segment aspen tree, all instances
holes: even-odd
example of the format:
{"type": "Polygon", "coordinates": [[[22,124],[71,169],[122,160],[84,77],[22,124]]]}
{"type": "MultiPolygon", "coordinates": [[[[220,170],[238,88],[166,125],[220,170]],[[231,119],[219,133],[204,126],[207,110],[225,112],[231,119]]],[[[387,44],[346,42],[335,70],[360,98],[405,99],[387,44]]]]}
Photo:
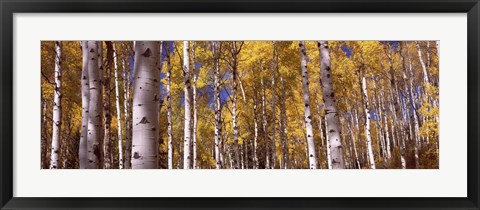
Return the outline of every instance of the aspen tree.
{"type": "Polygon", "coordinates": [[[124,166],[127,170],[131,168],[131,156],[132,142],[131,121],[131,113],[130,115],[131,107],[130,86],[130,78],[131,76],[130,65],[126,66],[125,64],[128,60],[128,55],[126,55],[122,63],[122,65],[124,72],[124,108],[125,130],[125,153],[124,158],[125,156],[124,166]]]}
{"type": "Polygon", "coordinates": [[[301,66],[302,76],[303,96],[304,108],[304,119],[306,132],[308,153],[309,165],[309,169],[317,169],[317,161],[315,149],[314,138],[313,139],[312,117],[310,107],[309,85],[308,76],[307,62],[308,58],[306,52],[305,44],[304,41],[300,41],[299,45],[300,51],[301,63],[300,61],[301,66]]]}
{"type": "Polygon", "coordinates": [[[184,41],[183,52],[183,63],[184,85],[184,108],[185,106],[184,115],[184,166],[183,164],[184,169],[191,169],[191,152],[190,148],[192,132],[191,121],[192,123],[191,116],[192,118],[191,109],[191,91],[190,68],[190,50],[189,41],[184,41]]]}
{"type": "Polygon", "coordinates": [[[423,58],[420,45],[418,41],[415,41],[417,51],[419,60],[422,68],[423,78],[423,80],[425,85],[429,84],[429,81],[427,71],[426,65],[423,59],[423,58]]]}
{"type": "Polygon", "coordinates": [[[96,41],[88,41],[89,56],[88,68],[89,90],[90,102],[89,100],[88,119],[87,151],[88,162],[86,168],[92,169],[96,169],[101,168],[102,154],[101,156],[102,151],[101,144],[100,145],[102,121],[101,119],[102,113],[102,97],[101,74],[99,67],[99,43],[96,41]]]}
{"type": "Polygon", "coordinates": [[[280,135],[282,147],[282,161],[281,168],[286,169],[290,168],[289,167],[288,163],[289,161],[289,152],[288,143],[287,126],[286,105],[286,91],[285,82],[281,74],[279,76],[280,82],[282,89],[281,93],[280,110],[280,135]]]}
{"type": "Polygon", "coordinates": [[[322,94],[325,105],[326,131],[328,136],[327,141],[329,141],[329,146],[331,155],[332,167],[334,169],[341,169],[345,168],[344,161],[344,152],[341,139],[339,127],[339,117],[337,109],[333,86],[330,59],[330,53],[328,43],[327,41],[318,41],[317,44],[319,49],[320,61],[320,70],[322,94]]]}
{"type": "Polygon", "coordinates": [[[239,42],[239,46],[237,46],[237,41],[232,41],[231,46],[230,53],[232,58],[229,64],[232,70],[232,78],[233,82],[232,95],[232,116],[233,138],[233,148],[234,152],[233,165],[235,169],[239,169],[240,167],[240,155],[238,143],[239,133],[237,119],[237,104],[238,74],[237,70],[238,64],[238,55],[241,51],[242,45],[243,47],[243,42],[239,42]]]}
{"type": "Polygon", "coordinates": [[[212,43],[212,48],[214,68],[214,102],[215,106],[214,110],[215,114],[215,122],[214,135],[215,151],[216,169],[221,169],[223,164],[222,163],[222,156],[221,152],[222,148],[221,149],[222,144],[221,129],[222,125],[221,120],[221,114],[220,91],[220,70],[219,63],[221,50],[221,46],[220,42],[214,41],[212,43]]]}
{"type": "Polygon", "coordinates": [[[81,80],[82,102],[82,125],[79,144],[79,166],[81,170],[87,168],[88,159],[87,154],[87,140],[88,120],[89,112],[88,114],[89,106],[89,99],[90,101],[89,92],[89,81],[88,72],[89,54],[88,41],[81,41],[82,53],[82,71],[81,80]]]}
{"type": "Polygon", "coordinates": [[[257,151],[258,147],[258,130],[257,111],[257,92],[254,84],[253,87],[253,108],[254,132],[254,142],[253,148],[254,158],[254,168],[257,169],[259,168],[259,163],[257,151]]]}
{"type": "Polygon", "coordinates": [[[376,169],[373,150],[371,134],[370,129],[370,120],[371,118],[369,108],[369,102],[367,88],[367,83],[366,79],[364,66],[363,65],[360,67],[361,75],[361,82],[362,92],[363,104],[365,123],[364,131],[367,145],[368,155],[371,170],[372,169],[376,169]]]}
{"type": "MultiPolygon", "coordinates": [[[[265,83],[263,77],[261,78],[262,96],[261,94],[262,111],[262,126],[263,138],[265,146],[265,169],[269,169],[270,167],[270,154],[269,149],[270,151],[270,146],[268,137],[267,128],[268,120],[267,122],[266,103],[266,96],[265,83]]],[[[263,71],[263,68],[260,69],[263,71]]]]}
{"type": "Polygon", "coordinates": [[[60,154],[59,156],[60,150],[61,135],[62,119],[62,42],[56,40],[55,45],[55,71],[54,69],[55,75],[54,93],[53,108],[53,118],[52,116],[53,122],[52,126],[53,128],[52,135],[51,150],[50,165],[50,169],[59,169],[60,154]]]}
{"type": "Polygon", "coordinates": [[[192,72],[193,78],[193,89],[192,94],[193,108],[193,128],[192,135],[193,159],[192,167],[194,170],[197,166],[197,126],[198,122],[197,115],[197,89],[198,71],[196,65],[196,56],[195,43],[196,42],[192,41],[192,58],[193,74],[192,72]]]}
{"type": "Polygon", "coordinates": [[[168,140],[168,169],[172,169],[173,167],[173,141],[172,120],[171,93],[171,72],[172,70],[170,52],[169,42],[164,42],[164,46],[166,51],[167,73],[166,77],[167,79],[167,122],[168,126],[167,130],[168,140]]]}
{"type": "Polygon", "coordinates": [[[272,113],[272,127],[273,125],[271,137],[272,135],[271,144],[271,168],[275,170],[276,158],[276,144],[275,140],[276,136],[276,104],[275,77],[276,73],[278,70],[278,58],[276,42],[274,40],[273,45],[273,49],[272,70],[271,74],[272,78],[271,83],[272,90],[271,91],[272,97],[271,95],[272,113]]]}
{"type": "Polygon", "coordinates": [[[122,140],[123,142],[122,135],[122,130],[121,113],[120,98],[121,96],[119,90],[118,66],[118,54],[116,50],[116,46],[114,42],[113,44],[114,73],[115,81],[115,88],[116,104],[117,124],[118,145],[118,153],[119,169],[123,169],[123,147],[122,140]]]}
{"type": "Polygon", "coordinates": [[[158,116],[159,112],[158,108],[159,94],[159,86],[160,72],[159,63],[160,61],[159,56],[160,42],[156,41],[137,41],[135,44],[135,53],[134,76],[135,80],[133,88],[133,121],[132,156],[132,169],[152,169],[158,167],[158,149],[159,127],[158,116]]]}

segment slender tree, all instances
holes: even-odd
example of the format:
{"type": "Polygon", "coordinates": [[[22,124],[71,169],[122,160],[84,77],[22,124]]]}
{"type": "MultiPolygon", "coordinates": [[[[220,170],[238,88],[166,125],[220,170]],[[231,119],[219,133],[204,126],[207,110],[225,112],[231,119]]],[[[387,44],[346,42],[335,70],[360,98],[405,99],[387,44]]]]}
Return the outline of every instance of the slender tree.
{"type": "Polygon", "coordinates": [[[96,41],[88,41],[89,57],[88,67],[89,91],[90,99],[89,103],[88,116],[88,124],[87,147],[87,155],[88,159],[87,168],[92,169],[96,169],[101,168],[101,162],[102,158],[101,155],[102,149],[100,143],[102,122],[101,118],[102,100],[101,71],[100,73],[98,58],[99,60],[99,43],[96,41]]]}
{"type": "Polygon", "coordinates": [[[53,126],[51,148],[50,169],[59,169],[60,154],[59,156],[60,148],[61,137],[62,115],[62,42],[56,40],[55,45],[55,71],[54,69],[55,75],[54,91],[53,110],[53,126]]]}
{"type": "Polygon", "coordinates": [[[192,115],[191,110],[192,99],[191,95],[190,66],[190,50],[189,41],[184,41],[183,56],[184,60],[183,61],[184,87],[184,108],[185,106],[184,115],[184,166],[183,164],[184,169],[191,169],[191,150],[190,144],[191,146],[192,129],[191,125],[192,119],[191,120],[192,115]]]}
{"type": "Polygon", "coordinates": [[[419,60],[422,68],[423,78],[424,83],[426,86],[429,82],[427,71],[426,65],[423,58],[420,45],[418,41],[415,41],[417,51],[419,60]]]}
{"type": "Polygon", "coordinates": [[[168,140],[168,169],[172,169],[173,167],[173,149],[172,118],[171,97],[171,72],[172,68],[171,63],[169,42],[163,42],[166,51],[167,73],[166,77],[167,79],[167,120],[168,126],[167,130],[168,140]]]}
{"type": "Polygon", "coordinates": [[[119,166],[118,164],[119,169],[123,169],[123,147],[122,140],[123,142],[122,136],[122,132],[121,111],[121,107],[120,105],[121,97],[119,89],[118,65],[118,54],[116,50],[116,45],[114,42],[113,45],[114,72],[115,80],[115,84],[116,104],[117,124],[118,145],[118,156],[119,166]]]}
{"type": "MultiPolygon", "coordinates": [[[[261,95],[262,111],[262,126],[263,138],[265,146],[265,167],[266,169],[270,168],[270,147],[267,130],[268,123],[267,119],[266,106],[266,93],[265,82],[263,77],[261,77],[262,97],[261,95]]],[[[260,69],[263,71],[263,68],[260,69]]]]}
{"type": "Polygon", "coordinates": [[[192,139],[192,143],[193,151],[192,149],[193,155],[192,153],[193,159],[192,167],[194,170],[197,166],[197,126],[198,122],[197,115],[197,88],[198,72],[196,64],[197,64],[196,59],[195,41],[192,41],[192,59],[193,73],[192,71],[193,79],[193,89],[192,94],[193,108],[193,124],[192,139]]]}
{"type": "Polygon", "coordinates": [[[88,159],[87,154],[87,140],[88,120],[89,112],[88,114],[89,106],[89,99],[90,101],[89,92],[89,81],[88,72],[89,54],[88,41],[81,41],[82,51],[82,71],[81,80],[82,102],[82,125],[79,144],[79,166],[81,170],[87,168],[88,159]]]}
{"type": "Polygon", "coordinates": [[[304,120],[305,124],[307,141],[309,165],[309,169],[317,169],[317,160],[313,135],[312,121],[312,117],[310,107],[309,85],[308,76],[307,62],[308,58],[306,52],[305,44],[304,41],[300,41],[299,45],[300,49],[301,64],[302,76],[303,95],[304,109],[304,120]]]}
{"type": "Polygon", "coordinates": [[[132,169],[150,169],[158,167],[158,154],[159,124],[158,120],[159,108],[158,103],[160,94],[159,89],[160,70],[159,66],[160,60],[159,56],[160,42],[156,41],[137,41],[135,44],[135,53],[134,74],[135,80],[133,90],[133,127],[132,150],[132,169]]]}
{"type": "Polygon", "coordinates": [[[272,97],[271,95],[272,113],[272,123],[273,129],[272,127],[271,150],[271,168],[274,169],[276,164],[276,140],[275,142],[276,134],[276,92],[275,87],[276,89],[275,83],[275,79],[276,73],[278,70],[278,61],[277,44],[274,40],[273,45],[273,51],[272,66],[271,71],[272,69],[271,76],[272,76],[271,85],[272,91],[271,89],[272,97]]]}
{"type": "MultiPolygon", "coordinates": [[[[419,166],[419,155],[418,146],[420,143],[420,139],[418,135],[419,131],[419,121],[417,115],[416,108],[417,110],[415,98],[416,93],[413,90],[413,76],[414,78],[412,63],[412,61],[408,47],[407,49],[407,53],[409,65],[409,72],[410,78],[409,76],[410,90],[410,102],[411,106],[412,106],[410,110],[411,112],[410,119],[413,119],[414,128],[412,134],[414,142],[414,149],[415,167],[418,168],[419,166]]],[[[424,74],[424,80],[425,84],[428,84],[428,80],[425,73],[424,74]]],[[[418,56],[421,57],[421,54],[418,56]]]]}
{"type": "Polygon", "coordinates": [[[130,65],[125,65],[125,64],[128,60],[128,55],[127,52],[122,62],[124,81],[124,108],[125,130],[125,156],[124,154],[125,159],[124,166],[127,170],[131,168],[131,155],[132,143],[131,120],[131,112],[130,114],[131,108],[130,86],[130,82],[131,72],[130,65]]]}
{"type": "Polygon", "coordinates": [[[214,41],[212,43],[212,48],[214,68],[214,100],[215,108],[214,106],[215,118],[214,135],[215,151],[216,169],[221,169],[223,164],[222,161],[222,138],[221,133],[222,127],[221,114],[220,91],[220,64],[219,62],[221,50],[221,46],[220,42],[214,41]]]}
{"type": "Polygon", "coordinates": [[[282,147],[282,161],[281,168],[286,169],[290,168],[289,167],[289,152],[288,141],[287,128],[286,99],[286,89],[285,80],[284,80],[282,75],[280,73],[279,77],[281,86],[280,101],[280,135],[282,147]]]}
{"type": "Polygon", "coordinates": [[[237,42],[233,41],[231,44],[230,55],[231,53],[231,60],[229,64],[232,70],[232,77],[233,83],[232,94],[232,115],[233,137],[233,147],[234,153],[233,166],[236,170],[240,168],[240,155],[238,143],[239,133],[238,125],[237,121],[237,104],[238,74],[237,70],[238,64],[238,55],[241,51],[242,45],[243,47],[243,42],[239,42],[239,46],[237,46],[237,42]]]}
{"type": "Polygon", "coordinates": [[[328,121],[326,128],[328,139],[331,156],[332,169],[341,169],[345,168],[344,161],[343,152],[344,154],[341,138],[339,127],[339,119],[338,114],[332,81],[332,75],[330,61],[330,54],[328,45],[328,41],[318,41],[318,46],[320,54],[320,62],[321,86],[323,94],[323,98],[325,105],[325,116],[327,123],[328,121]]]}
{"type": "Polygon", "coordinates": [[[257,111],[257,94],[256,89],[254,84],[253,87],[253,113],[254,129],[254,133],[253,150],[254,155],[253,159],[254,163],[254,168],[257,169],[259,168],[259,163],[257,151],[258,149],[258,130],[257,111]]]}
{"type": "Polygon", "coordinates": [[[369,102],[367,88],[367,84],[365,73],[364,65],[362,64],[360,68],[361,74],[361,84],[362,90],[363,106],[365,122],[365,126],[364,129],[367,146],[368,152],[368,156],[371,170],[376,168],[374,157],[370,127],[370,118],[371,120],[370,112],[369,107],[370,109],[369,102]]]}

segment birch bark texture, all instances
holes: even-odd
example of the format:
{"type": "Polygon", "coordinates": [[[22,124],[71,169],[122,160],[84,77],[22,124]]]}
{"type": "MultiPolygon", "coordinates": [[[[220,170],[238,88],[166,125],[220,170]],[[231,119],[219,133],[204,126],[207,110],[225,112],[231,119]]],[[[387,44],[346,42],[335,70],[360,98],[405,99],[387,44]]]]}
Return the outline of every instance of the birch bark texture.
{"type": "Polygon", "coordinates": [[[111,134],[111,119],[112,121],[110,106],[111,108],[110,97],[111,96],[110,91],[111,75],[113,64],[113,46],[111,41],[106,41],[107,53],[106,52],[107,62],[104,71],[103,83],[104,89],[103,111],[104,117],[104,126],[103,151],[104,157],[103,162],[103,166],[105,169],[109,169],[112,167],[111,134]]]}
{"type": "Polygon", "coordinates": [[[87,153],[88,159],[87,168],[92,169],[97,169],[101,167],[101,151],[102,149],[100,143],[102,123],[101,119],[102,115],[101,108],[102,110],[102,97],[101,74],[98,61],[99,57],[99,45],[98,41],[88,41],[88,63],[89,95],[90,97],[88,113],[88,124],[87,147],[87,153]]]}
{"type": "Polygon", "coordinates": [[[52,139],[51,146],[50,169],[58,169],[60,161],[60,154],[59,156],[60,150],[61,135],[62,115],[62,69],[61,65],[62,59],[62,42],[56,40],[55,45],[55,66],[54,73],[55,81],[53,106],[53,110],[52,139]]]}
{"type": "Polygon", "coordinates": [[[369,108],[369,101],[367,89],[367,83],[365,75],[365,70],[363,65],[359,68],[361,68],[361,82],[362,90],[363,104],[365,123],[364,131],[367,145],[368,155],[371,170],[376,168],[374,157],[372,142],[370,128],[370,120],[371,118],[369,108]]]}
{"type": "Polygon", "coordinates": [[[88,122],[89,96],[89,85],[88,68],[89,56],[88,41],[81,41],[82,51],[82,70],[81,81],[82,103],[82,124],[79,145],[79,166],[81,170],[87,168],[88,157],[87,156],[87,138],[88,122]]]}
{"type": "Polygon", "coordinates": [[[160,45],[160,41],[136,41],[135,46],[134,75],[132,115],[133,120],[132,154],[131,164],[133,169],[153,169],[158,167],[158,154],[159,124],[158,120],[159,108],[158,104],[160,92],[159,88],[160,70],[159,66],[160,60],[159,55],[160,45]]]}
{"type": "Polygon", "coordinates": [[[122,62],[122,66],[124,71],[123,75],[124,77],[124,109],[125,131],[125,155],[124,168],[127,169],[131,169],[131,153],[132,143],[131,118],[130,107],[131,107],[130,84],[130,80],[131,74],[130,65],[125,65],[128,59],[128,56],[125,56],[122,62]]]}
{"type": "Polygon", "coordinates": [[[271,168],[275,170],[276,164],[276,140],[275,142],[276,134],[276,88],[275,83],[276,71],[278,71],[278,58],[276,42],[274,40],[273,45],[273,53],[271,73],[272,74],[271,85],[271,90],[272,118],[272,127],[273,125],[271,137],[272,135],[271,142],[271,168]]]}
{"type": "Polygon", "coordinates": [[[168,161],[167,165],[168,169],[172,169],[173,167],[173,139],[172,122],[171,91],[171,74],[172,68],[171,63],[169,42],[164,42],[163,41],[166,52],[167,72],[166,78],[167,76],[167,120],[168,128],[167,126],[168,144],[168,161]]]}
{"type": "Polygon", "coordinates": [[[212,44],[212,48],[214,67],[214,101],[215,105],[214,109],[215,119],[214,135],[215,151],[216,169],[221,169],[222,167],[221,143],[222,139],[221,134],[221,130],[222,125],[221,120],[221,114],[220,91],[220,65],[219,67],[221,46],[219,42],[213,40],[212,44]]]}
{"type": "Polygon", "coordinates": [[[115,84],[116,104],[117,123],[118,147],[118,158],[119,166],[118,164],[119,169],[123,169],[123,146],[122,142],[123,142],[122,136],[122,132],[121,111],[120,101],[121,101],[120,97],[121,97],[119,89],[118,65],[118,60],[117,56],[118,56],[115,43],[113,43],[113,48],[114,70],[115,84]]]}
{"type": "Polygon", "coordinates": [[[193,74],[192,72],[193,78],[193,89],[192,93],[193,109],[193,120],[192,141],[192,152],[193,157],[192,167],[194,170],[197,166],[197,125],[198,121],[197,116],[197,88],[198,72],[196,64],[197,64],[195,50],[195,43],[196,42],[192,41],[192,58],[193,74]]]}
{"type": "Polygon", "coordinates": [[[184,163],[183,165],[184,169],[191,169],[191,145],[192,129],[191,125],[192,119],[192,103],[191,89],[190,68],[190,50],[189,41],[184,41],[183,52],[183,63],[184,85],[184,163]]]}
{"type": "Polygon", "coordinates": [[[233,138],[233,149],[234,151],[233,166],[236,170],[240,168],[240,158],[239,145],[238,141],[239,135],[237,113],[237,94],[238,84],[237,82],[238,78],[238,74],[237,70],[238,62],[237,56],[240,52],[242,44],[241,42],[239,49],[237,49],[237,43],[238,42],[234,41],[231,43],[231,47],[230,51],[232,58],[230,65],[232,72],[233,77],[232,78],[233,82],[232,95],[232,116],[233,138]]]}
{"type": "Polygon", "coordinates": [[[317,45],[319,49],[320,57],[320,71],[322,94],[325,106],[324,111],[325,111],[326,125],[327,139],[331,157],[331,165],[332,169],[341,169],[345,168],[344,159],[344,152],[342,144],[339,126],[339,117],[337,109],[333,86],[332,77],[330,58],[330,54],[329,50],[328,41],[318,41],[317,45]]]}
{"type": "Polygon", "coordinates": [[[309,86],[308,75],[307,62],[308,58],[306,53],[305,42],[301,40],[299,44],[301,61],[302,81],[303,90],[304,112],[304,118],[306,131],[307,145],[308,149],[309,169],[317,169],[317,160],[316,156],[314,140],[313,135],[312,118],[310,106],[309,86]]]}

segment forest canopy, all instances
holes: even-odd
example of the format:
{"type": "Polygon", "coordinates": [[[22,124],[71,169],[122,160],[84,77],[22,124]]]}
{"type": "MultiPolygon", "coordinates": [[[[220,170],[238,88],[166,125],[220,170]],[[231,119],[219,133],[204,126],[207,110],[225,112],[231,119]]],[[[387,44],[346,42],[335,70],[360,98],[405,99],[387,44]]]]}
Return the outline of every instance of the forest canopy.
{"type": "Polygon", "coordinates": [[[439,169],[439,41],[41,41],[41,168],[46,169],[439,169]]]}

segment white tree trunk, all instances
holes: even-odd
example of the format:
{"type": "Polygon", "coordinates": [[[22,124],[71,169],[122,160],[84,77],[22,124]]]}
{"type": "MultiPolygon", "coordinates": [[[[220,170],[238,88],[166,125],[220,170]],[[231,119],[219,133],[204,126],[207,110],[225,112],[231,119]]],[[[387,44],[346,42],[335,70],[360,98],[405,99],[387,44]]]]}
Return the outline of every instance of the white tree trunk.
{"type": "Polygon", "coordinates": [[[271,149],[271,168],[275,170],[276,158],[276,145],[275,141],[276,135],[276,105],[275,76],[278,66],[278,58],[276,46],[276,43],[274,42],[273,62],[272,71],[272,82],[271,80],[272,96],[271,100],[272,106],[272,120],[271,120],[273,128],[272,128],[271,149]]]}
{"type": "Polygon", "coordinates": [[[101,74],[98,61],[99,57],[99,45],[97,41],[88,41],[89,58],[88,67],[89,90],[90,100],[89,105],[87,145],[88,163],[86,168],[93,169],[97,169],[101,167],[101,151],[102,149],[100,144],[102,123],[101,124],[102,108],[102,93],[101,74]]]}
{"type": "MultiPolygon", "coordinates": [[[[248,169],[249,165],[248,158],[248,144],[249,139],[247,138],[245,139],[244,140],[240,150],[242,150],[241,155],[242,169],[248,169]]],[[[238,83],[239,82],[243,98],[243,102],[244,106],[243,106],[246,113],[248,110],[248,106],[244,88],[242,81],[239,77],[238,79],[238,83]]]]}
{"type": "Polygon", "coordinates": [[[62,111],[62,104],[61,106],[62,98],[62,69],[61,64],[62,60],[62,42],[56,40],[55,45],[55,68],[54,72],[55,80],[54,94],[53,113],[53,118],[52,116],[53,122],[52,126],[53,128],[52,135],[51,150],[50,165],[50,169],[59,169],[59,164],[60,154],[59,156],[60,148],[61,137],[62,111]]]}
{"type": "Polygon", "coordinates": [[[191,169],[191,155],[190,146],[192,133],[191,132],[191,120],[192,122],[191,115],[192,117],[191,108],[191,92],[190,69],[190,58],[189,41],[184,41],[183,54],[183,63],[184,85],[184,142],[184,163],[183,165],[184,169],[191,169]]]}
{"type": "Polygon", "coordinates": [[[288,163],[289,161],[289,154],[288,143],[287,126],[286,105],[286,93],[285,82],[281,74],[280,75],[280,82],[282,86],[281,100],[280,103],[280,133],[282,144],[282,161],[281,168],[286,169],[290,168],[289,167],[288,163]]]}
{"type": "Polygon", "coordinates": [[[172,123],[172,119],[171,98],[171,69],[172,71],[170,56],[170,51],[169,42],[163,42],[165,43],[167,67],[167,76],[166,74],[167,80],[167,116],[168,126],[167,130],[168,140],[168,169],[173,169],[173,144],[172,123]]]}
{"type": "Polygon", "coordinates": [[[116,50],[115,43],[111,43],[113,44],[114,69],[115,83],[116,103],[117,120],[118,144],[118,151],[119,169],[123,169],[123,151],[122,140],[123,142],[122,135],[122,131],[121,114],[120,97],[121,97],[119,89],[118,66],[118,60],[116,50]]]}
{"type": "Polygon", "coordinates": [[[375,163],[373,149],[371,136],[370,129],[370,121],[369,102],[367,88],[364,66],[362,66],[361,69],[362,78],[361,83],[362,88],[363,104],[365,119],[365,131],[364,129],[367,146],[368,154],[368,156],[371,170],[376,168],[375,163]]]}
{"type": "Polygon", "coordinates": [[[130,100],[130,74],[131,74],[130,70],[130,66],[126,67],[125,62],[125,60],[128,60],[128,56],[126,56],[122,63],[122,66],[124,70],[124,106],[125,128],[125,155],[124,168],[129,169],[131,168],[131,144],[132,146],[131,138],[130,119],[131,121],[130,109],[131,105],[130,100]]]}
{"type": "Polygon", "coordinates": [[[214,133],[215,151],[216,169],[221,169],[222,167],[221,143],[222,140],[221,135],[221,115],[220,92],[220,68],[219,70],[220,49],[219,42],[213,41],[212,44],[213,51],[214,73],[214,100],[215,106],[214,110],[215,114],[215,126],[214,133]]]}
{"type": "Polygon", "coordinates": [[[309,169],[317,169],[317,160],[313,135],[312,121],[312,117],[310,108],[309,85],[308,77],[307,62],[308,58],[306,52],[304,41],[300,41],[299,45],[300,49],[301,64],[302,76],[303,96],[304,106],[304,119],[306,131],[308,153],[309,165],[309,169]]]}
{"type": "Polygon", "coordinates": [[[258,169],[259,165],[257,152],[258,142],[258,130],[257,111],[257,93],[255,87],[253,87],[254,92],[253,101],[253,110],[254,130],[254,142],[253,147],[254,159],[253,157],[254,164],[254,168],[257,169],[258,169]]]}
{"type": "Polygon", "coordinates": [[[193,100],[193,135],[192,139],[193,147],[193,162],[192,167],[194,170],[197,166],[197,144],[196,146],[197,140],[197,98],[196,100],[197,96],[197,84],[198,74],[196,66],[195,44],[195,43],[196,42],[192,41],[192,46],[193,74],[193,92],[192,96],[193,100]]]}
{"type": "Polygon", "coordinates": [[[380,92],[380,96],[381,108],[383,111],[385,133],[386,149],[386,154],[388,159],[390,159],[391,155],[391,146],[389,132],[388,124],[388,120],[384,101],[385,97],[383,93],[385,92],[382,85],[382,89],[380,92]]]}
{"type": "Polygon", "coordinates": [[[326,131],[328,138],[331,156],[332,165],[332,169],[341,169],[345,168],[344,163],[344,152],[341,139],[339,125],[339,118],[336,105],[336,100],[334,96],[334,92],[332,78],[329,50],[327,41],[318,41],[318,45],[320,57],[320,66],[321,82],[324,104],[325,102],[325,116],[327,124],[326,131]]]}
{"type": "MultiPolygon", "coordinates": [[[[405,158],[406,154],[405,141],[405,127],[406,118],[403,103],[400,108],[400,97],[398,97],[398,90],[396,85],[392,84],[391,85],[392,90],[390,96],[393,103],[395,114],[393,118],[392,126],[392,133],[394,127],[393,122],[397,122],[397,134],[398,144],[400,151],[400,158],[402,169],[406,169],[406,162],[405,158]]],[[[405,81],[409,81],[406,74],[407,70],[405,63],[404,57],[402,53],[403,43],[400,43],[399,47],[400,55],[403,71],[402,73],[404,81],[405,81]]],[[[410,92],[408,86],[407,86],[406,82],[404,84],[404,88],[409,94],[410,92]]],[[[410,61],[410,55],[407,47],[407,52],[410,61]]],[[[411,134],[411,126],[408,127],[411,134]]]]}
{"type": "MultiPolygon", "coordinates": [[[[328,169],[332,169],[332,160],[331,151],[331,147],[329,139],[330,139],[328,134],[327,132],[326,139],[326,143],[327,147],[326,151],[327,155],[327,161],[328,169]]],[[[328,130],[328,122],[325,114],[325,126],[328,130]]]]}
{"type": "Polygon", "coordinates": [[[436,46],[438,58],[440,58],[440,51],[439,46],[440,42],[439,44],[440,41],[437,40],[436,42],[436,46]]]}
{"type": "Polygon", "coordinates": [[[268,138],[267,129],[267,125],[266,106],[266,101],[265,86],[263,78],[261,79],[262,95],[262,99],[261,97],[262,103],[262,122],[263,136],[265,147],[265,169],[269,169],[270,167],[270,156],[269,147],[270,147],[268,138]]]}
{"type": "Polygon", "coordinates": [[[81,80],[82,102],[82,123],[81,134],[79,144],[79,166],[81,170],[87,168],[88,159],[87,154],[87,140],[88,120],[89,98],[89,86],[88,67],[89,57],[88,41],[81,41],[82,51],[82,73],[81,80]]]}
{"type": "Polygon", "coordinates": [[[429,82],[428,75],[425,63],[422,56],[421,49],[419,43],[420,42],[415,41],[416,46],[417,50],[420,63],[421,63],[423,76],[425,85],[427,85],[429,82]]]}
{"type": "MultiPolygon", "coordinates": [[[[414,147],[415,165],[417,169],[419,166],[419,155],[418,146],[420,143],[420,139],[418,135],[419,131],[419,123],[416,112],[415,100],[413,86],[413,79],[414,75],[412,67],[412,63],[410,54],[408,48],[407,49],[408,58],[409,64],[409,72],[410,76],[409,81],[410,87],[409,89],[412,107],[411,111],[414,124],[414,131],[412,135],[414,138],[415,144],[414,142],[414,147]]],[[[419,54],[419,58],[421,59],[421,53],[418,47],[418,43],[417,42],[417,46],[419,54]]],[[[425,83],[426,81],[428,85],[428,78],[427,81],[424,80],[425,83]]],[[[425,75],[424,73],[424,78],[426,78],[425,75]]]]}
{"type": "Polygon", "coordinates": [[[235,40],[232,44],[231,52],[232,58],[231,65],[233,78],[232,99],[232,115],[233,137],[233,145],[234,155],[233,164],[233,168],[238,169],[240,168],[239,164],[240,160],[239,148],[238,143],[238,138],[239,134],[237,122],[237,112],[236,108],[237,100],[237,91],[238,87],[237,80],[238,75],[237,74],[237,48],[235,40]]]}
{"type": "Polygon", "coordinates": [[[135,80],[133,90],[133,118],[132,169],[153,169],[158,167],[158,154],[159,124],[158,120],[159,108],[158,103],[160,94],[159,89],[160,70],[159,66],[160,60],[159,56],[160,42],[148,41],[137,41],[135,45],[135,60],[134,69],[135,80]]]}

